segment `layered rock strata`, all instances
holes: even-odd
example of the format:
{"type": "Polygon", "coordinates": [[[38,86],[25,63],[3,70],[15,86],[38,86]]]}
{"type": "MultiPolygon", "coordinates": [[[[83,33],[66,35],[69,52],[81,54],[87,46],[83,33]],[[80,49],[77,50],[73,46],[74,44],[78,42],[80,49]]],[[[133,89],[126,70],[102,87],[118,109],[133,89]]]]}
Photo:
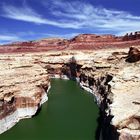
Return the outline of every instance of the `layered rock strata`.
{"type": "Polygon", "coordinates": [[[106,139],[133,140],[140,140],[140,100],[139,96],[140,84],[140,61],[130,62],[126,60],[130,57],[130,52],[128,47],[123,49],[119,48],[117,49],[105,49],[93,51],[60,51],[54,52],[40,53],[18,54],[0,55],[1,78],[0,87],[0,122],[2,126],[0,131],[1,133],[13,126],[20,118],[29,117],[33,115],[37,110],[41,103],[47,100],[45,92],[49,87],[49,77],[63,78],[76,79],[79,83],[81,87],[85,89],[94,94],[96,101],[99,106],[101,111],[102,121],[102,127],[103,135],[106,139]]]}
{"type": "Polygon", "coordinates": [[[128,34],[124,36],[106,35],[87,34],[81,34],[76,36],[71,39],[53,38],[49,38],[33,41],[17,42],[9,44],[1,45],[0,46],[0,53],[4,53],[31,52],[40,52],[54,50],[52,51],[65,50],[91,50],[115,48],[126,48],[132,46],[136,46],[140,45],[140,34],[139,32],[135,32],[135,33],[128,34]]]}
{"type": "Polygon", "coordinates": [[[44,69],[39,65],[34,64],[32,59],[30,56],[16,55],[1,55],[0,58],[0,69],[1,67],[0,76],[0,133],[2,133],[9,129],[13,126],[21,119],[25,118],[29,118],[36,114],[37,111],[46,100],[47,102],[47,93],[46,93],[49,88],[49,79],[46,70],[44,69]]]}

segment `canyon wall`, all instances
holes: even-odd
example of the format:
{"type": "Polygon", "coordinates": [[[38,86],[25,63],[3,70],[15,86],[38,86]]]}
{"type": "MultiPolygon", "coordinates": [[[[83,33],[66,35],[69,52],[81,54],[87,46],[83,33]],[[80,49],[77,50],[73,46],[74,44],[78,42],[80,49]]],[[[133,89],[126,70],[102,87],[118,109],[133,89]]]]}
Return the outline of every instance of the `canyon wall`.
{"type": "Polygon", "coordinates": [[[139,75],[140,68],[140,64],[139,60],[140,56],[138,50],[134,48],[129,49],[117,49],[97,51],[91,52],[93,51],[77,52],[59,52],[56,54],[51,54],[40,62],[43,67],[47,69],[48,73],[51,77],[60,78],[64,78],[73,79],[77,80],[82,88],[92,93],[95,97],[97,103],[101,110],[100,114],[101,116],[100,123],[102,130],[103,138],[107,140],[139,140],[140,138],[140,100],[139,96],[140,84],[140,73],[139,75]],[[128,61],[132,59],[134,61],[128,61]]]}
{"type": "Polygon", "coordinates": [[[0,133],[2,133],[9,129],[13,126],[21,119],[25,118],[29,118],[36,114],[37,110],[41,107],[41,103],[42,104],[48,100],[47,93],[46,93],[50,86],[50,81],[47,74],[46,70],[44,70],[41,66],[37,65],[32,62],[32,58],[30,56],[26,57],[22,55],[1,55],[0,58],[0,70],[1,68],[0,75],[0,133]]]}

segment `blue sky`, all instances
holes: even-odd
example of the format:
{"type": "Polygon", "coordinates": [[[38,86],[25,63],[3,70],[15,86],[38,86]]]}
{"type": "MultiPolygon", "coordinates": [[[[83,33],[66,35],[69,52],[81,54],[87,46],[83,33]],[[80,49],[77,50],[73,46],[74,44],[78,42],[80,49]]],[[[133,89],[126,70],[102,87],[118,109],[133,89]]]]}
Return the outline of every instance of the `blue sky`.
{"type": "Polygon", "coordinates": [[[111,34],[119,35],[123,35],[127,32],[136,31],[140,30],[140,9],[139,11],[140,0],[0,0],[0,43],[5,43],[13,41],[34,40],[42,38],[51,37],[59,37],[70,38],[78,34],[83,33],[111,34]]]}

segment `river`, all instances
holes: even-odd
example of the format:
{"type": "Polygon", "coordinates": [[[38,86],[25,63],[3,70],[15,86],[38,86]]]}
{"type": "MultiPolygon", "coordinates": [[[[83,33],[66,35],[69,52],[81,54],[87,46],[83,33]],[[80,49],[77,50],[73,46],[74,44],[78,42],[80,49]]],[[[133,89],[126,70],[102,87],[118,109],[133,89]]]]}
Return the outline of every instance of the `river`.
{"type": "Polygon", "coordinates": [[[52,79],[51,84],[52,86],[48,94],[48,98],[49,100],[45,103],[43,105],[38,115],[30,119],[26,119],[22,120],[11,129],[4,133],[0,135],[0,140],[95,140],[96,130],[98,126],[97,117],[98,119],[99,114],[99,110],[96,104],[95,102],[94,104],[94,96],[85,91],[80,88],[76,82],[69,80],[52,79]]]}

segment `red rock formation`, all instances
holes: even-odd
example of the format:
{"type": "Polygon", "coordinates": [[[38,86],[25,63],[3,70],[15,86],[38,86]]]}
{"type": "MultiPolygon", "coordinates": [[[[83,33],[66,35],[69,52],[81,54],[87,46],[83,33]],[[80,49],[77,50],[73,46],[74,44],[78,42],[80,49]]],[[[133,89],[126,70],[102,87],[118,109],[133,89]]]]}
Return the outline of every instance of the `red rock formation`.
{"type": "Polygon", "coordinates": [[[69,41],[70,42],[69,45],[68,49],[79,50],[83,49],[88,50],[98,49],[115,48],[124,48],[129,47],[134,45],[136,46],[140,44],[140,39],[128,41],[124,41],[123,38],[124,37],[118,37],[111,35],[99,35],[87,34],[83,34],[78,36],[77,36],[69,41]]]}
{"type": "Polygon", "coordinates": [[[11,43],[13,44],[1,45],[0,48],[0,53],[10,53],[15,52],[13,53],[20,52],[40,52],[54,50],[52,51],[59,50],[94,50],[98,49],[115,48],[123,48],[140,45],[140,32],[135,32],[135,34],[131,33],[130,35],[127,34],[123,37],[119,37],[112,35],[105,35],[87,34],[81,34],[69,40],[56,38],[44,39],[35,41],[21,42],[11,43]]]}

